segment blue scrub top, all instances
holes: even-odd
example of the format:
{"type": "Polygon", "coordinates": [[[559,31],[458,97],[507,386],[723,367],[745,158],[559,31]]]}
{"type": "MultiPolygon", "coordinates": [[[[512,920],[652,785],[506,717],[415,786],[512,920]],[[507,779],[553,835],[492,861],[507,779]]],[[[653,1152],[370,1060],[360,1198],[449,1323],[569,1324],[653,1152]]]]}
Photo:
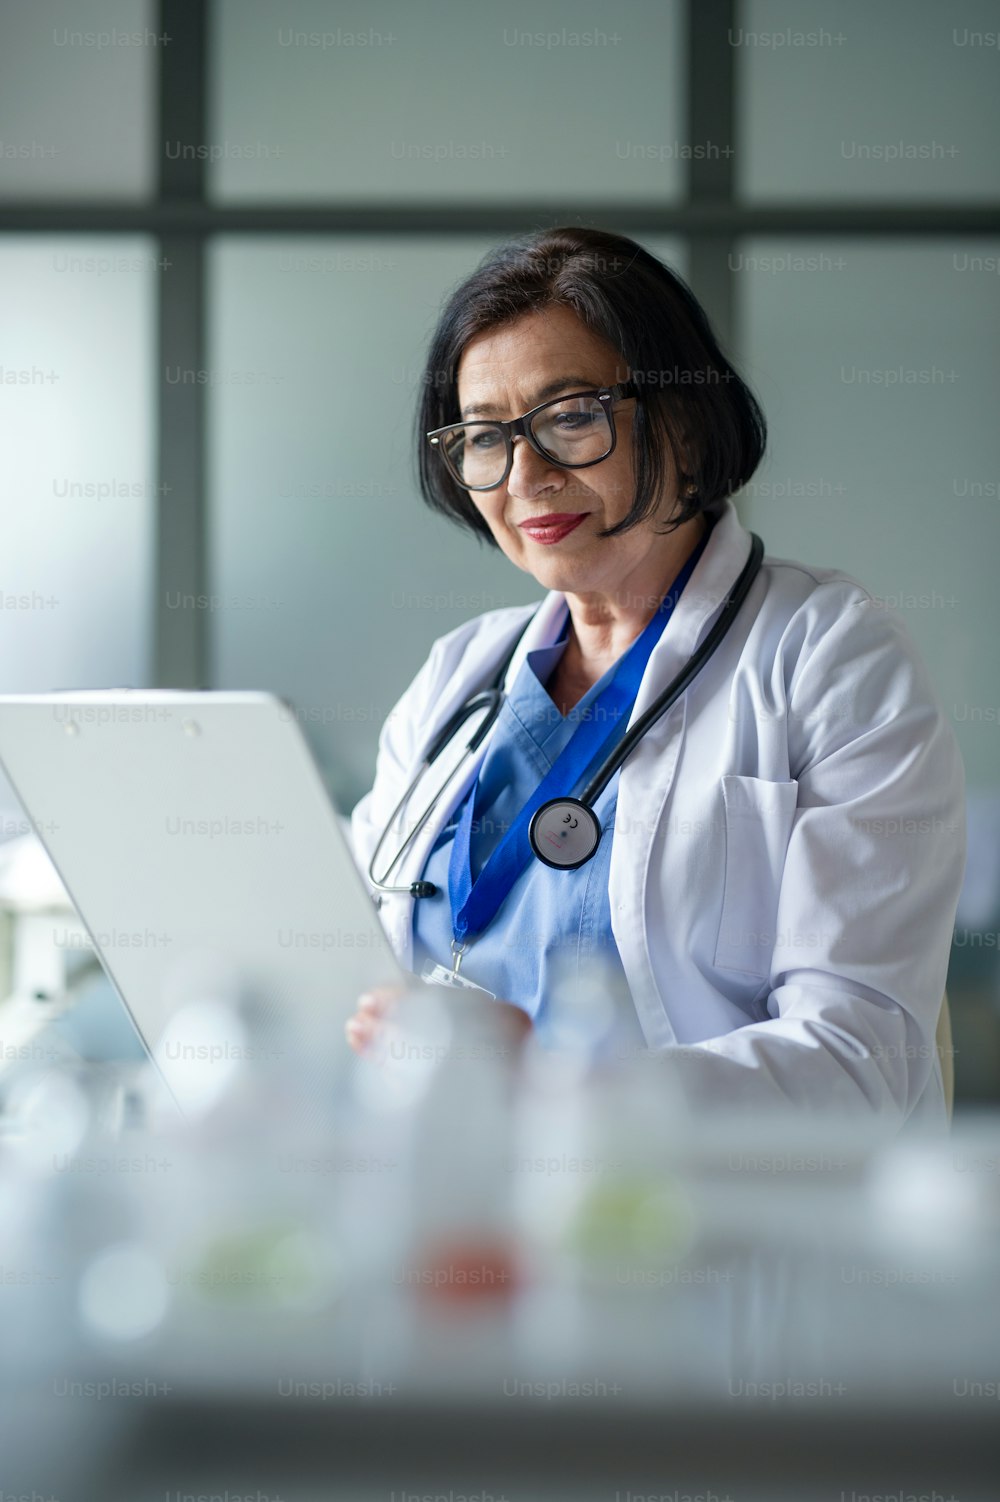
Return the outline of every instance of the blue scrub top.
{"type": "MultiPolygon", "coordinates": [[[[541,1021],[544,1000],[554,984],[567,985],[595,970],[630,994],[611,927],[608,884],[619,776],[617,772],[594,805],[603,833],[594,857],[577,870],[556,870],[533,858],[520,875],[489,926],[472,939],[462,961],[460,974],[541,1021]]],[[[544,688],[564,652],[568,638],[569,608],[556,643],[528,653],[503,704],[478,776],[479,789],[470,840],[470,862],[473,880],[614,674],[617,662],[564,717],[544,688]]],[[[467,800],[476,794],[475,782],[436,840],[421,876],[438,887],[437,895],[414,902],[414,970],[419,973],[430,960],[452,969],[452,918],[448,893],[448,869],[455,833],[467,800]]]]}

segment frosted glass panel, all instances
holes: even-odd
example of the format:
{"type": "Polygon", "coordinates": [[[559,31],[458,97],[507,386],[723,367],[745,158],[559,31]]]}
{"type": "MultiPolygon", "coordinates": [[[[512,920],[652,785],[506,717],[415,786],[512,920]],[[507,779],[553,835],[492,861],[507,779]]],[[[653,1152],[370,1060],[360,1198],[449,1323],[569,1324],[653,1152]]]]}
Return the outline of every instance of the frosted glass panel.
{"type": "Polygon", "coordinates": [[[152,119],[154,53],[165,44],[157,32],[153,0],[91,0],[83,7],[75,0],[6,0],[0,9],[0,198],[65,198],[139,199],[151,193],[153,164],[152,119]]]}
{"type": "Polygon", "coordinates": [[[629,0],[611,7],[599,0],[556,0],[541,9],[530,0],[478,7],[461,0],[439,0],[428,8],[402,0],[291,0],[216,0],[213,55],[215,85],[211,194],[221,200],[473,201],[506,198],[520,202],[658,200],[677,196],[686,177],[682,135],[682,39],[677,0],[629,0]]]}
{"type": "Polygon", "coordinates": [[[735,159],[740,194],[753,199],[820,199],[830,196],[867,201],[990,199],[1000,190],[1000,155],[995,148],[1000,129],[1000,15],[994,0],[911,0],[906,4],[874,4],[866,0],[741,0],[729,39],[736,51],[741,150],[735,159]]]}
{"type": "MultiPolygon", "coordinates": [[[[148,684],[152,520],[155,506],[152,401],[154,320],[153,245],[145,237],[9,236],[0,241],[0,328],[4,329],[0,371],[0,518],[3,540],[0,601],[0,692],[33,692],[58,688],[148,684]]],[[[0,801],[6,808],[13,797],[1,786],[0,801]]]]}
{"type": "MultiPolygon", "coordinates": [[[[341,799],[348,804],[370,784],[379,728],[436,637],[483,611],[542,597],[533,579],[423,506],[415,486],[412,423],[427,342],[445,292],[471,271],[492,240],[458,237],[400,237],[219,240],[210,259],[211,322],[210,449],[213,585],[218,607],[211,614],[215,686],[269,688],[291,697],[341,799]]],[[[676,246],[650,238],[648,247],[677,266],[676,246]]]]}
{"type": "Polygon", "coordinates": [[[771,424],[771,459],[747,488],[743,514],[777,556],[846,569],[900,615],[920,646],[963,748],[970,785],[1000,783],[998,744],[1000,601],[995,572],[1000,551],[1000,430],[996,421],[1000,319],[996,290],[1000,242],[873,242],[762,240],[746,243],[734,258],[743,282],[745,368],[763,403],[771,424]]]}

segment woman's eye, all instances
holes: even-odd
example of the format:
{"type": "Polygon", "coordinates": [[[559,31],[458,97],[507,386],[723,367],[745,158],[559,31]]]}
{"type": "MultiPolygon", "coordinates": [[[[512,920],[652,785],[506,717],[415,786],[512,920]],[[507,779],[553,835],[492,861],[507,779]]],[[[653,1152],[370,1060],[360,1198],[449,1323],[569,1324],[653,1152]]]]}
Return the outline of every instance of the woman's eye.
{"type": "Polygon", "coordinates": [[[555,426],[564,431],[579,431],[593,424],[594,415],[588,412],[559,413],[555,419],[555,426]]]}
{"type": "Polygon", "coordinates": [[[496,445],[500,440],[500,435],[495,431],[475,434],[468,440],[473,448],[480,450],[488,449],[496,445]]]}

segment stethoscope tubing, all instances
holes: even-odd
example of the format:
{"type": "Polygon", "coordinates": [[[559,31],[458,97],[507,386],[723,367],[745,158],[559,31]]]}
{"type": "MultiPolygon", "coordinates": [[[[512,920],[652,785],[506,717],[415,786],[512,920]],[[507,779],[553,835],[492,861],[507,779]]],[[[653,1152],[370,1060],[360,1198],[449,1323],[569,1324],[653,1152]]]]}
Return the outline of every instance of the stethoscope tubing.
{"type": "Polygon", "coordinates": [[[681,672],[628,730],[594,773],[579,796],[580,803],[592,806],[646,732],[667,712],[690,685],[721,643],[740,610],[763,562],[764,546],[757,534],[751,534],[751,553],[733,588],[725,609],[703,642],[681,672]]]}
{"type": "MultiPolygon", "coordinates": [[[[380,852],[402,809],[409,801],[417,785],[466,720],[481,707],[489,710],[471,737],[450,776],[454,776],[467,757],[478,749],[496,721],[504,701],[503,684],[517,650],[535,615],[531,616],[501,663],[490,686],[466,701],[446,722],[428,744],[416,773],[397,803],[373,851],[367,872],[372,883],[378,890],[422,895],[414,889],[429,884],[418,882],[400,886],[388,885],[388,878],[431,817],[443,790],[443,784],[397,851],[381,878],[374,877],[374,866],[380,852]]],[[[591,811],[595,802],[645,733],[674,705],[715,652],[735,620],[763,563],[764,545],[758,534],[751,533],[751,552],[734,585],[723,613],[685,667],[637,720],[592,775],[578,800],[591,811]]]]}

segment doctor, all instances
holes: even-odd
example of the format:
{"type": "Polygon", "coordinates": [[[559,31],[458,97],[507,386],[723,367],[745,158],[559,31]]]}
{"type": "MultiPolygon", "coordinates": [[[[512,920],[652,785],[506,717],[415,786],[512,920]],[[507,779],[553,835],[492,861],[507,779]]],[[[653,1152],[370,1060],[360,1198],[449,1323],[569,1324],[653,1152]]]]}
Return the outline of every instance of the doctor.
{"type": "MultiPolygon", "coordinates": [[[[694,296],[663,264],[628,238],[566,227],[500,247],[449,299],[432,342],[422,389],[420,471],[424,499],[500,549],[547,592],[539,605],[492,610],[441,637],[382,730],[374,784],[352,813],[352,838],[403,966],[479,988],[541,1022],[552,983],[593,969],[630,999],[640,1037],[688,1099],[758,1109],[789,1103],[870,1113],[891,1124],[946,1115],[935,1037],[964,862],[963,772],[955,740],[908,634],[858,583],[836,571],[767,556],[739,605],[737,583],[752,575],[751,540],[728,497],[750,479],[764,451],[765,425],[754,398],[723,355],[694,296]],[[705,644],[729,604],[729,628],[691,682],[645,732],[585,809],[565,803],[705,644]],[[490,686],[499,666],[505,695],[481,745],[466,753],[474,715],[419,777],[427,746],[468,699],[490,686]],[[589,857],[574,865],[553,844],[577,815],[589,857]],[[555,798],[548,829],[529,816],[555,798]]],[[[362,1052],[378,1037],[393,998],[380,991],[361,1000],[347,1037],[362,1052]]]]}

